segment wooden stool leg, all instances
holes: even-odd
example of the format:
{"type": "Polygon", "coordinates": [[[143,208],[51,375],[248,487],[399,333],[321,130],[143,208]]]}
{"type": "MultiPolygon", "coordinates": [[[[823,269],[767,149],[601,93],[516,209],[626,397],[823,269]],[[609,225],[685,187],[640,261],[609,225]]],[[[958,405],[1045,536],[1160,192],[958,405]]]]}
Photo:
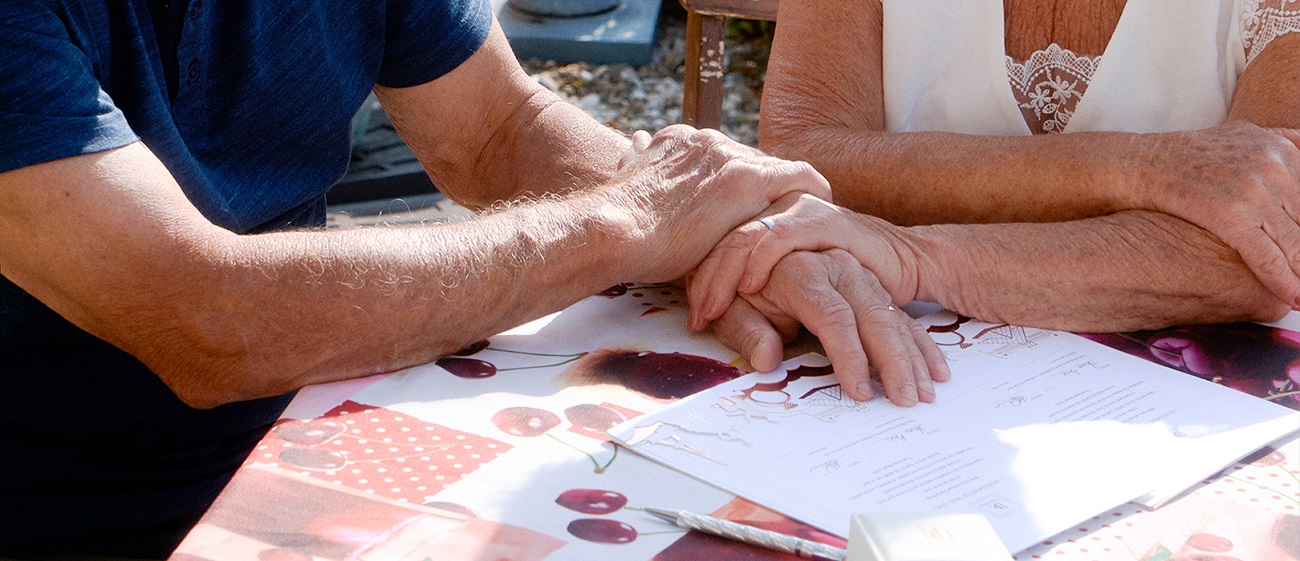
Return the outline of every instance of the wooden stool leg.
{"type": "Polygon", "coordinates": [[[724,58],[725,17],[701,15],[688,10],[685,58],[686,62],[682,122],[700,128],[719,128],[722,122],[722,87],[726,69],[724,58]]]}

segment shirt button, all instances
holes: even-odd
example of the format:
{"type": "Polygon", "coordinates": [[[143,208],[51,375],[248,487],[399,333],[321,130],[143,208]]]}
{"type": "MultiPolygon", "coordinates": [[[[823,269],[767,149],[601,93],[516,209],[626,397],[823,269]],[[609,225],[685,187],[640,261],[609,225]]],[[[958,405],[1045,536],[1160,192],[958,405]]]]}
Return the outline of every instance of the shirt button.
{"type": "Polygon", "coordinates": [[[187,80],[190,84],[194,82],[199,78],[199,74],[201,69],[200,64],[196,59],[189,64],[187,74],[187,80]]]}
{"type": "Polygon", "coordinates": [[[202,0],[192,0],[189,11],[188,15],[191,20],[197,20],[201,14],[202,4],[202,0]]]}

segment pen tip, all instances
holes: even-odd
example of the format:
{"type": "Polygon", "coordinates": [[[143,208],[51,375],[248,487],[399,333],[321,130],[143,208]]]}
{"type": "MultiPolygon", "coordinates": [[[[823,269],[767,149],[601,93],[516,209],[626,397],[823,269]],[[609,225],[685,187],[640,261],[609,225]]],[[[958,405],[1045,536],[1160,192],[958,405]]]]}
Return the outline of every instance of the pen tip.
{"type": "Polygon", "coordinates": [[[648,507],[643,508],[643,510],[648,513],[668,522],[675,522],[677,518],[675,511],[672,511],[667,509],[648,507]]]}

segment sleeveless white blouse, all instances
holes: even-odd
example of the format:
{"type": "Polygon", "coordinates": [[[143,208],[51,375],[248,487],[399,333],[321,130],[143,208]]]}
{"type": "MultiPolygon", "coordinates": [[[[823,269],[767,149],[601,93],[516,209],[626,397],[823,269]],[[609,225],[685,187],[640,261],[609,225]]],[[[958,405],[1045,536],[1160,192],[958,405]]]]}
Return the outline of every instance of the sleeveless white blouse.
{"type": "Polygon", "coordinates": [[[1300,30],[1300,0],[1128,0],[1112,37],[1100,57],[1082,57],[1053,44],[1024,61],[1013,61],[1006,55],[1002,0],[883,0],[883,75],[886,128],[894,132],[941,131],[983,135],[1027,135],[1033,132],[1026,119],[1038,118],[1038,132],[1122,131],[1143,133],[1201,129],[1218,125],[1226,118],[1237,79],[1250,61],[1274,38],[1300,30]]]}

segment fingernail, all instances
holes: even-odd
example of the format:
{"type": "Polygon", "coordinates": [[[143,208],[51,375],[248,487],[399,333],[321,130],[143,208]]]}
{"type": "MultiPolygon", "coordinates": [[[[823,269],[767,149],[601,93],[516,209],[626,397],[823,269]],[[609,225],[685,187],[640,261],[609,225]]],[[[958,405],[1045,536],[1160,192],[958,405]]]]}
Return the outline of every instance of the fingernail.
{"type": "Polygon", "coordinates": [[[738,291],[745,293],[752,293],[755,288],[753,287],[754,281],[752,277],[747,274],[742,277],[742,278],[738,286],[738,291]]]}
{"type": "Polygon", "coordinates": [[[940,380],[945,382],[951,380],[951,370],[949,366],[945,363],[942,367],[942,375],[941,373],[942,379],[940,380]]]}
{"type": "Polygon", "coordinates": [[[936,398],[936,393],[933,384],[928,381],[923,380],[920,385],[918,394],[920,401],[927,403],[933,403],[936,398]]]}
{"type": "Polygon", "coordinates": [[[873,389],[870,382],[863,381],[856,384],[856,388],[859,394],[863,396],[862,401],[869,401],[873,396],[873,389]]]}
{"type": "Polygon", "coordinates": [[[916,386],[912,384],[905,384],[899,388],[899,396],[902,402],[900,405],[911,406],[917,403],[918,399],[916,386]]]}
{"type": "Polygon", "coordinates": [[[701,322],[709,322],[722,316],[725,312],[725,308],[719,304],[720,305],[711,305],[705,309],[705,314],[701,317],[701,322]]]}

